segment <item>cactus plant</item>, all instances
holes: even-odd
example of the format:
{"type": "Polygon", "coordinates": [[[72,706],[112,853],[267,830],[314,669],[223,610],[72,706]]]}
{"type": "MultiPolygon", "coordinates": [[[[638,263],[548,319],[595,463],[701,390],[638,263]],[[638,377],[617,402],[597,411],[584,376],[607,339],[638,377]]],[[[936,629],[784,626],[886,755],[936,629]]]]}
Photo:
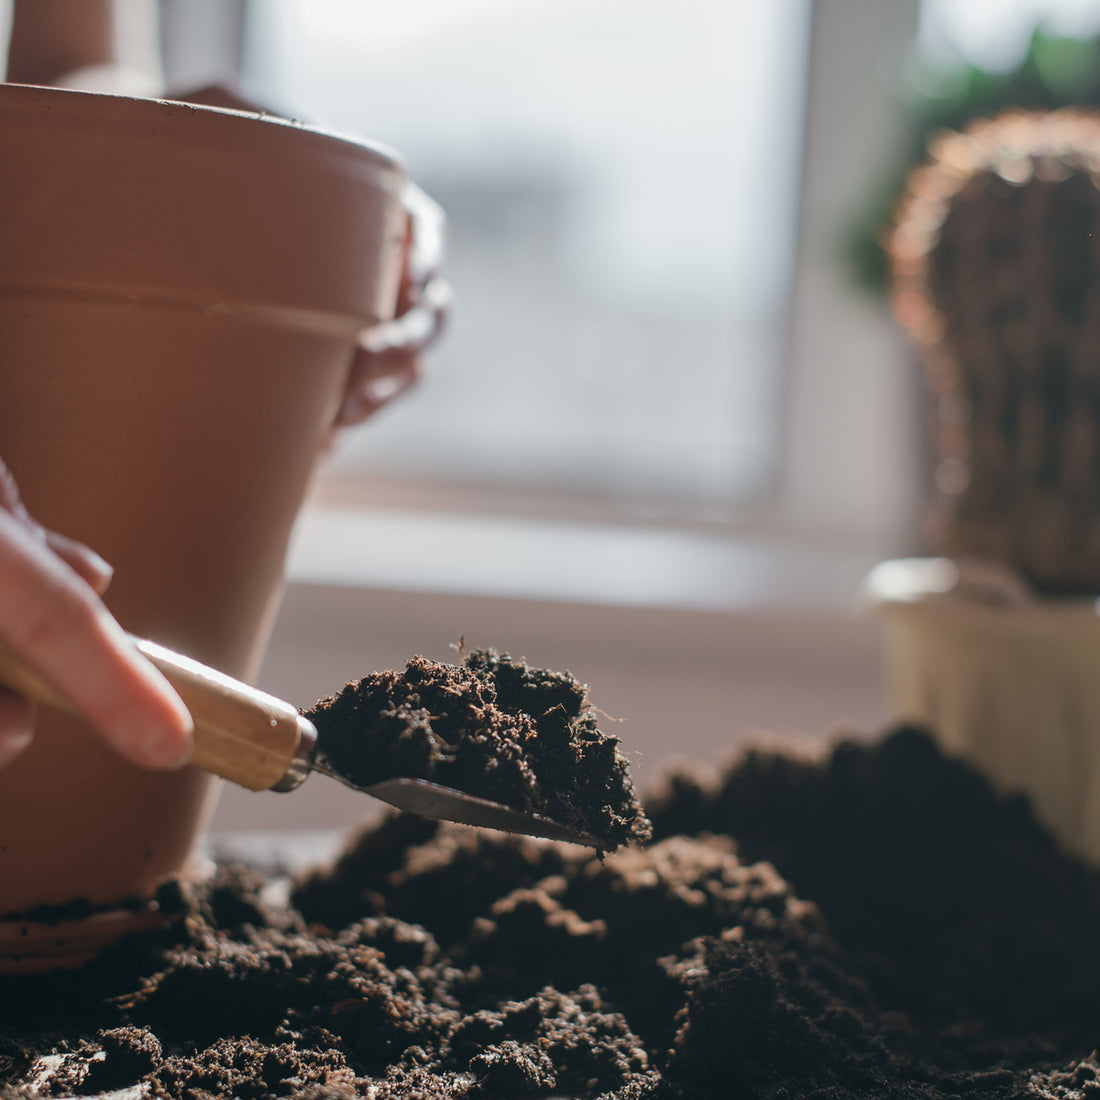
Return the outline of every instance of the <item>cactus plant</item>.
{"type": "Polygon", "coordinates": [[[1100,593],[1100,115],[1065,109],[1051,112],[1012,111],[933,140],[930,162],[911,173],[887,249],[893,274],[891,296],[894,313],[916,340],[924,356],[938,464],[929,533],[934,550],[951,556],[978,555],[1018,569],[1041,593],[1100,593]]]}

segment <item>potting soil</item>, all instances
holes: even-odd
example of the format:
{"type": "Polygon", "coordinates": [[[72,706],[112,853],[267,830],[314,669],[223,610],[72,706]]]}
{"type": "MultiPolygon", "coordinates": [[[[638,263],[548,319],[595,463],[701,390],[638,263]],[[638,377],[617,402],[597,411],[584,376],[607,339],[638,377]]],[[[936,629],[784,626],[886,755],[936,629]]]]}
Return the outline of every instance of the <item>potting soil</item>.
{"type": "Polygon", "coordinates": [[[318,755],[329,769],[361,787],[395,777],[423,778],[524,811],[536,812],[600,840],[607,850],[649,838],[649,825],[641,811],[617,737],[602,732],[585,686],[567,673],[539,669],[491,650],[474,650],[460,666],[413,657],[402,672],[388,671],[367,675],[305,712],[318,728],[318,755]]]}
{"type": "Polygon", "coordinates": [[[826,752],[757,747],[745,753],[717,780],[674,774],[649,801],[656,841],[599,859],[583,849],[397,817],[362,833],[336,865],[301,878],[279,899],[277,879],[244,866],[226,866],[194,892],[162,891],[169,928],[117,947],[79,974],[0,979],[0,1096],[97,1094],[137,1085],[149,1096],[268,1098],[614,1097],[620,1100],[739,1098],[1079,1098],[1099,1096],[1100,876],[1061,854],[1020,799],[1002,798],[966,766],[944,758],[925,734],[904,729],[875,744],[842,743],[826,752]]]}

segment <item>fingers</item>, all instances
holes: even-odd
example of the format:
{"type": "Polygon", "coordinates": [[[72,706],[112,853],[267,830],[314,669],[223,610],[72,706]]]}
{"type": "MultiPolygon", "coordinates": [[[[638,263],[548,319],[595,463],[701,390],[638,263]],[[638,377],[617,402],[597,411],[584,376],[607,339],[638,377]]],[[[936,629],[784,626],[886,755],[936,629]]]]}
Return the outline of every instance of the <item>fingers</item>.
{"type": "Polygon", "coordinates": [[[98,595],[102,595],[109,585],[113,574],[113,567],[100,556],[83,544],[51,531],[43,533],[45,540],[50,549],[76,572],[98,595]]]}
{"type": "Polygon", "coordinates": [[[0,768],[6,766],[28,747],[32,739],[35,709],[33,702],[0,687],[0,768]]]}
{"type": "Polygon", "coordinates": [[[416,288],[416,296],[406,308],[400,311],[394,320],[371,329],[363,336],[363,346],[367,351],[376,353],[397,348],[403,348],[419,352],[425,351],[438,340],[443,331],[453,306],[453,292],[447,280],[437,276],[416,288]]]}
{"type": "Polygon", "coordinates": [[[442,208],[415,185],[406,183],[402,198],[406,213],[404,252],[394,320],[376,327],[365,334],[352,364],[342,402],[334,422],[334,428],[346,427],[363,421],[413,386],[422,374],[422,355],[438,339],[450,314],[453,296],[449,284],[438,274],[443,252],[444,218],[442,208]]]}
{"type": "Polygon", "coordinates": [[[42,538],[33,526],[10,512],[0,508],[0,640],[66,697],[114,748],[136,764],[157,768],[181,767],[190,756],[192,724],[189,713],[162,675],[138,653],[93,591],[95,578],[110,577],[87,550],[62,539],[60,555],[54,548],[54,538],[42,538]],[[90,574],[94,582],[85,581],[82,569],[90,574]],[[80,562],[75,570],[68,562],[80,562]]]}
{"type": "Polygon", "coordinates": [[[405,349],[395,349],[379,354],[360,349],[354,358],[342,402],[335,420],[335,427],[347,427],[361,422],[416,384],[421,374],[421,362],[419,353],[405,349]]]}
{"type": "Polygon", "coordinates": [[[421,288],[440,272],[443,260],[446,217],[441,206],[421,189],[410,181],[406,183],[402,195],[402,201],[407,215],[406,252],[402,283],[403,300],[399,299],[397,311],[399,315],[409,308],[418,296],[410,287],[421,288]]]}
{"type": "Polygon", "coordinates": [[[422,373],[424,352],[437,341],[449,317],[453,297],[449,285],[437,276],[420,288],[417,303],[393,321],[376,327],[366,333],[352,363],[342,402],[335,421],[337,428],[360,423],[416,384],[422,373]]]}
{"type": "Polygon", "coordinates": [[[0,459],[0,509],[4,509],[21,518],[26,519],[26,510],[22,503],[16,482],[6,465],[0,459]]]}
{"type": "Polygon", "coordinates": [[[30,529],[87,582],[97,594],[102,594],[108,586],[113,572],[112,567],[100,556],[84,545],[54,532],[48,532],[34,521],[28,514],[22,501],[14,478],[4,463],[0,459],[0,509],[6,510],[30,529]]]}

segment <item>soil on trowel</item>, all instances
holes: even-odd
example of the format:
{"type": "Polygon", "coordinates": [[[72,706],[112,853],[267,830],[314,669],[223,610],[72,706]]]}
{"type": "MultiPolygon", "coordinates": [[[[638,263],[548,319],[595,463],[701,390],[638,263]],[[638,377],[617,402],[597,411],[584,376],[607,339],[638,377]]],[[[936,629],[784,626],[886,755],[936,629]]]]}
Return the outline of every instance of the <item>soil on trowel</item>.
{"type": "Polygon", "coordinates": [[[466,655],[463,665],[437,663],[418,655],[407,662],[404,672],[389,671],[372,674],[354,682],[306,712],[318,729],[318,755],[328,768],[360,787],[395,777],[423,778],[524,811],[538,813],[597,839],[606,850],[649,838],[649,826],[638,802],[617,737],[602,732],[585,686],[567,673],[538,669],[491,650],[475,650],[466,655]]]}
{"type": "Polygon", "coordinates": [[[446,1098],[603,1097],[618,1100],[1062,1098],[1099,1096],[1100,875],[1061,854],[1021,800],[1002,798],[966,766],[944,758],[925,734],[904,729],[874,745],[848,743],[810,754],[790,748],[753,748],[717,778],[675,774],[649,802],[657,840],[598,859],[582,849],[396,817],[359,835],[336,865],[308,874],[280,896],[277,881],[240,866],[225,867],[193,893],[165,890],[160,900],[171,926],[117,948],[79,974],[0,979],[0,1096],[96,1094],[138,1085],[146,1096],[181,1098],[446,1098]]]}

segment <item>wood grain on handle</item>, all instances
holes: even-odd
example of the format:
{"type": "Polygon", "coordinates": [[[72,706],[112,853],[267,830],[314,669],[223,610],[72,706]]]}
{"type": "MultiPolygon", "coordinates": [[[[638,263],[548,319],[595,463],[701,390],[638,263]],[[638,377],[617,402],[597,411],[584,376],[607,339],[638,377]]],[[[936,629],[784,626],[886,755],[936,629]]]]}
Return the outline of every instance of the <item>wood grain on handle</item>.
{"type": "MultiPolygon", "coordinates": [[[[195,727],[195,744],[191,763],[252,790],[268,790],[282,779],[293,761],[300,738],[299,715],[293,706],[187,657],[145,640],[132,639],[139,651],[165,675],[191,713],[195,727]]],[[[73,713],[76,709],[48,683],[8,652],[0,650],[0,682],[39,702],[73,713]]]]}

